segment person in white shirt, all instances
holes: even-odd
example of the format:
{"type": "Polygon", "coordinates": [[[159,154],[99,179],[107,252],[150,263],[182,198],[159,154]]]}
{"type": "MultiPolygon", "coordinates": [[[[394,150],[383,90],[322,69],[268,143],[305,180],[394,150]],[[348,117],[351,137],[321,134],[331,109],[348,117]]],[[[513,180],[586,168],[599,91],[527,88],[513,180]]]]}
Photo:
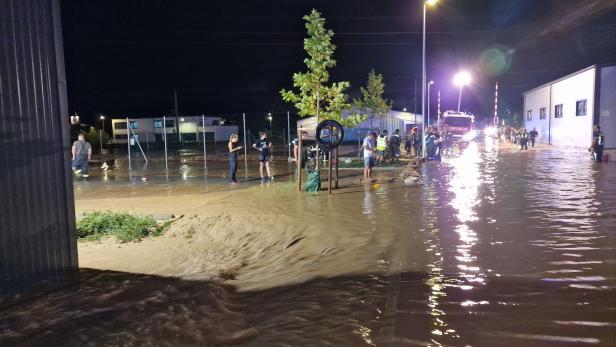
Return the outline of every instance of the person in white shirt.
{"type": "Polygon", "coordinates": [[[368,180],[372,179],[372,170],[374,166],[375,162],[376,139],[377,135],[375,132],[371,132],[364,139],[363,143],[362,148],[364,152],[364,179],[368,180]]]}

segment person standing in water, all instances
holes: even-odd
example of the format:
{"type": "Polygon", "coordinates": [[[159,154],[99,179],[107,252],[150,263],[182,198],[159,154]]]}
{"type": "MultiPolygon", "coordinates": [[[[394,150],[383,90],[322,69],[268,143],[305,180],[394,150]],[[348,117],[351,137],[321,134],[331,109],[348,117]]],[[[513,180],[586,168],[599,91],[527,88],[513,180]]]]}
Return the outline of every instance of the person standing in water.
{"type": "Polygon", "coordinates": [[[74,142],[71,149],[72,155],[72,166],[74,173],[78,175],[81,174],[85,178],[89,177],[88,168],[89,161],[91,160],[92,154],[92,147],[89,142],[85,141],[85,136],[79,133],[77,141],[74,142]]]}
{"type": "Polygon", "coordinates": [[[275,179],[271,174],[269,162],[270,156],[270,150],[272,146],[271,142],[267,138],[266,132],[259,132],[259,139],[253,144],[253,148],[259,150],[259,161],[260,163],[259,170],[262,181],[265,181],[264,170],[265,167],[267,173],[267,177],[271,180],[275,179]]]}
{"type": "Polygon", "coordinates": [[[230,184],[238,184],[236,177],[238,162],[238,152],[244,147],[238,146],[239,138],[237,134],[231,134],[228,144],[229,157],[230,173],[230,184]]]}
{"type": "Polygon", "coordinates": [[[589,149],[593,156],[593,160],[596,162],[603,162],[603,153],[605,140],[605,136],[601,130],[600,126],[596,125],[598,126],[594,126],[593,133],[593,137],[591,145],[589,149]]]}
{"type": "Polygon", "coordinates": [[[372,180],[372,171],[375,164],[375,160],[376,140],[377,136],[375,132],[370,133],[364,138],[362,148],[364,152],[364,180],[372,180]]]}
{"type": "Polygon", "coordinates": [[[536,129],[537,128],[533,128],[529,133],[529,138],[531,145],[531,147],[534,147],[535,145],[536,138],[538,137],[538,133],[536,129]]]}

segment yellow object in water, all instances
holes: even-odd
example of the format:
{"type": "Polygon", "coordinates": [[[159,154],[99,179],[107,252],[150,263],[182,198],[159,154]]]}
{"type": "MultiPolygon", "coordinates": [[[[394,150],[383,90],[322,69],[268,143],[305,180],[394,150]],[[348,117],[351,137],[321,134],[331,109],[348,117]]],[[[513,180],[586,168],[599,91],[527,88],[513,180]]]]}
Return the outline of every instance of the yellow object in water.
{"type": "Polygon", "coordinates": [[[373,188],[378,189],[379,189],[381,185],[377,183],[378,184],[374,184],[373,187],[373,188]]]}

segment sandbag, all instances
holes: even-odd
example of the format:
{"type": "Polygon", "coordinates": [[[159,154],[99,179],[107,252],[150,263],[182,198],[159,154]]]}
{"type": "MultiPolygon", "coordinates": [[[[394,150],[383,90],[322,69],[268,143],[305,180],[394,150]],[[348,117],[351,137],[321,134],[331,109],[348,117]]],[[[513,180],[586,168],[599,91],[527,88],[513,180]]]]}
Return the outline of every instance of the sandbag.
{"type": "Polygon", "coordinates": [[[307,192],[319,192],[321,189],[321,183],[320,174],[319,170],[308,170],[308,175],[307,180],[304,187],[304,191],[307,192]]]}

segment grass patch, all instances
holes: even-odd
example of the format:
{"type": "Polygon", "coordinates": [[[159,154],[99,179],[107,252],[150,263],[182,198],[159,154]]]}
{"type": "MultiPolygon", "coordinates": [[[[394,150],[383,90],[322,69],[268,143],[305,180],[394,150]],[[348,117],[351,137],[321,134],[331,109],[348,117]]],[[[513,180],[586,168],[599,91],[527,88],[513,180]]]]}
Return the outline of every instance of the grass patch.
{"type": "Polygon", "coordinates": [[[122,242],[137,241],[150,235],[155,236],[161,235],[170,225],[173,221],[169,221],[160,225],[151,216],[141,217],[127,213],[111,212],[112,211],[101,212],[97,212],[86,213],[83,218],[77,223],[77,234],[78,238],[91,241],[94,240],[100,240],[103,236],[112,235],[122,242]]]}

